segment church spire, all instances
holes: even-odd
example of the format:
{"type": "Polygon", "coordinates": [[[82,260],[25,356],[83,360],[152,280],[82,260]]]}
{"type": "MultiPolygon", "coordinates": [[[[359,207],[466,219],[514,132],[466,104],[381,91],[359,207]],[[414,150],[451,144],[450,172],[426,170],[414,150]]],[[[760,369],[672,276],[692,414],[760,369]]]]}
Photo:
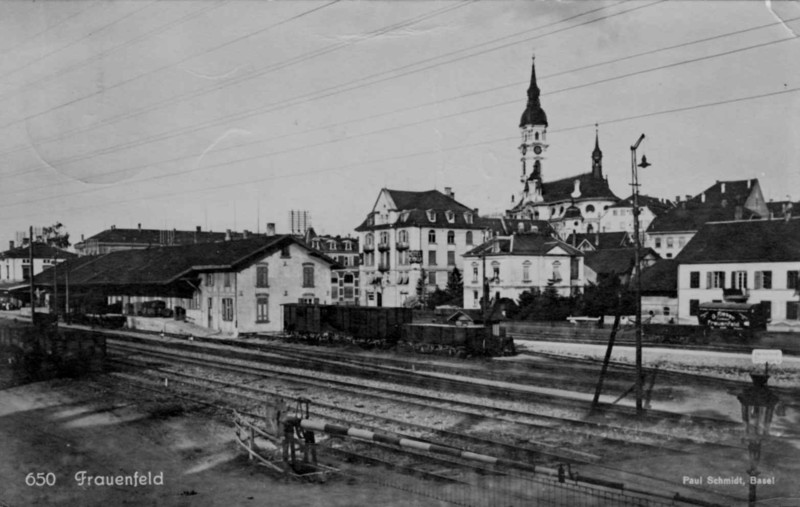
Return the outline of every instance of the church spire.
{"type": "Polygon", "coordinates": [[[596,130],[596,134],[595,145],[594,149],[592,153],[592,175],[594,179],[603,179],[602,170],[602,152],[599,146],[599,133],[598,124],[595,124],[596,130]]]}
{"type": "Polygon", "coordinates": [[[526,108],[522,115],[520,122],[520,128],[529,125],[541,125],[548,126],[546,114],[541,106],[540,99],[540,90],[537,84],[535,66],[535,54],[532,61],[531,81],[527,92],[528,98],[526,108]]]}

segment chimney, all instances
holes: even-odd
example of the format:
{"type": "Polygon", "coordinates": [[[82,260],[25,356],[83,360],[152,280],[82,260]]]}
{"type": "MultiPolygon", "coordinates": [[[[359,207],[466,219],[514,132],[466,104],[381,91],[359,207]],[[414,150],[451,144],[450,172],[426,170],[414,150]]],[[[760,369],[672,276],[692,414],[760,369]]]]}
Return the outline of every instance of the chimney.
{"type": "Polygon", "coordinates": [[[685,200],[688,201],[692,198],[692,196],[688,194],[685,195],[685,200]]]}
{"type": "Polygon", "coordinates": [[[225,237],[225,241],[231,241],[231,229],[226,229],[225,237]]]}
{"type": "Polygon", "coordinates": [[[677,195],[675,199],[676,204],[677,203],[681,202],[681,196],[679,195],[677,195]]]}
{"type": "Polygon", "coordinates": [[[266,230],[266,235],[268,236],[272,236],[276,234],[275,229],[275,223],[267,223],[266,230]]]}
{"type": "Polygon", "coordinates": [[[197,225],[199,226],[196,226],[196,232],[199,232],[197,233],[201,232],[201,226],[197,225]]]}
{"type": "Polygon", "coordinates": [[[454,198],[454,192],[452,191],[452,187],[445,187],[444,190],[444,194],[451,198],[454,198]]]}
{"type": "Polygon", "coordinates": [[[116,228],[116,227],[115,225],[111,225],[110,229],[113,230],[117,229],[116,228]]]}
{"type": "Polygon", "coordinates": [[[791,220],[792,216],[793,205],[790,201],[787,205],[784,217],[786,222],[788,222],[791,220]]]}
{"type": "Polygon", "coordinates": [[[249,231],[245,229],[242,235],[243,239],[248,239],[249,233],[249,231]]]}
{"type": "Polygon", "coordinates": [[[721,184],[721,193],[723,193],[724,194],[726,190],[726,184],[727,183],[723,182],[721,184]]]}
{"type": "Polygon", "coordinates": [[[595,231],[595,243],[597,248],[599,248],[599,238],[600,240],[599,233],[599,227],[598,230],[595,231]]]}
{"type": "Polygon", "coordinates": [[[84,236],[84,234],[81,234],[81,242],[85,241],[84,236]]]}
{"type": "Polygon", "coordinates": [[[701,195],[701,203],[705,203],[706,201],[706,195],[704,191],[701,195]]]}
{"type": "Polygon", "coordinates": [[[747,189],[749,190],[751,188],[752,180],[748,179],[747,182],[747,189]]]}
{"type": "Polygon", "coordinates": [[[10,241],[9,242],[9,249],[12,250],[13,250],[15,245],[13,240],[12,240],[10,241]]]}
{"type": "Polygon", "coordinates": [[[141,232],[141,223],[138,223],[138,231],[141,232]]]}
{"type": "Polygon", "coordinates": [[[473,211],[474,215],[478,216],[477,215],[479,214],[479,210],[478,208],[474,208],[473,211]]]}

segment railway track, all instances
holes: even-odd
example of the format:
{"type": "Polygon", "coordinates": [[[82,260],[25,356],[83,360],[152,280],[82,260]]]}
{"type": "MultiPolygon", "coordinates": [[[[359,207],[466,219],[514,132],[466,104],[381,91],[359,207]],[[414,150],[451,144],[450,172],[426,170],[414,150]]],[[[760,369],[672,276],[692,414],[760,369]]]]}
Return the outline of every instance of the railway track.
{"type": "MultiPolygon", "coordinates": [[[[496,451],[503,448],[509,452],[515,452],[516,456],[520,456],[520,443],[489,442],[485,439],[479,439],[475,437],[470,437],[465,443],[465,435],[461,434],[457,435],[440,430],[435,430],[432,435],[440,439],[451,439],[449,442],[453,444],[462,446],[466,443],[482,446],[478,450],[489,449],[493,449],[496,451]]],[[[565,456],[564,452],[553,455],[555,453],[549,453],[552,457],[556,459],[566,460],[574,463],[578,461],[587,463],[592,461],[586,459],[586,456],[581,457],[574,454],[565,456]]],[[[259,369],[255,371],[252,369],[244,369],[240,367],[233,368],[240,373],[261,376],[266,374],[260,364],[259,369]]],[[[532,454],[541,462],[543,454],[549,454],[541,449],[525,450],[525,452],[532,454]]],[[[231,386],[227,386],[233,389],[244,389],[243,383],[250,384],[256,380],[254,378],[250,378],[231,386]]],[[[135,348],[127,347],[126,353],[153,354],[158,354],[154,351],[144,351],[135,348]]],[[[264,391],[248,385],[247,389],[253,389],[257,400],[259,395],[261,400],[263,400],[264,391]]],[[[222,383],[217,381],[211,382],[207,377],[202,380],[207,387],[210,383],[215,385],[214,390],[219,389],[222,383]]],[[[666,444],[664,444],[665,439],[661,438],[661,445],[657,445],[659,452],[663,453],[668,449],[666,444]]],[[[178,372],[169,372],[162,369],[158,371],[157,375],[171,374],[175,378],[180,375],[178,372]]],[[[159,358],[168,361],[176,361],[175,355],[165,354],[159,358]]],[[[197,361],[205,367],[209,367],[209,358],[197,361]]],[[[630,442],[630,436],[625,437],[620,437],[617,442],[624,441],[630,442]]],[[[199,378],[196,374],[189,382],[197,383],[199,378]]],[[[682,449],[670,449],[674,452],[687,452],[685,447],[682,449]]],[[[380,424],[380,427],[386,427],[386,417],[380,424]]],[[[355,392],[360,396],[364,396],[363,390],[355,392]]],[[[417,402],[418,405],[430,404],[430,400],[422,403],[417,402]]],[[[120,346],[109,342],[112,349],[120,346]]],[[[399,423],[409,426],[409,422],[402,421],[399,423]]],[[[190,358],[183,357],[178,360],[184,361],[190,358]]],[[[595,425],[598,429],[602,429],[602,425],[595,425]]],[[[393,400],[396,401],[396,392],[395,390],[393,400]]],[[[232,369],[229,364],[224,368],[232,369]]],[[[362,412],[358,417],[365,417],[362,412]]],[[[339,410],[342,407],[332,407],[339,410]]],[[[330,413],[325,418],[331,418],[330,413]]],[[[217,363],[214,368],[220,367],[217,363]]],[[[515,421],[514,424],[519,424],[519,421],[515,421]]],[[[330,384],[325,388],[330,389],[330,384]]],[[[328,380],[323,382],[329,384],[328,380]]],[[[648,478],[652,480],[658,478],[648,478]]],[[[151,363],[150,368],[154,367],[151,363]]],[[[670,442],[674,445],[675,441],[670,442]]],[[[568,431],[576,431],[572,429],[568,431]]],[[[696,442],[691,443],[696,445],[696,442]]]]}

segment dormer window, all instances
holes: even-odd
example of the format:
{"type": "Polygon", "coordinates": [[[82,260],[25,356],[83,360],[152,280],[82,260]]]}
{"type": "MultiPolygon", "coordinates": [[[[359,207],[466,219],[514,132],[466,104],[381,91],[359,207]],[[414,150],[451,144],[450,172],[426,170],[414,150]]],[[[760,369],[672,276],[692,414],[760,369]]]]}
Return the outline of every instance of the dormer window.
{"type": "Polygon", "coordinates": [[[328,243],[328,246],[330,250],[335,250],[336,248],[336,243],[333,241],[332,241],[328,243]]]}
{"type": "Polygon", "coordinates": [[[455,218],[455,214],[453,211],[449,210],[447,211],[446,212],[446,216],[447,220],[449,223],[453,223],[455,218]]]}
{"type": "Polygon", "coordinates": [[[369,226],[373,226],[374,224],[374,219],[372,215],[370,215],[367,219],[367,225],[369,226]]]}
{"type": "Polygon", "coordinates": [[[427,213],[427,217],[430,222],[433,223],[436,221],[436,212],[432,210],[429,210],[425,213],[427,213]]]}
{"type": "Polygon", "coordinates": [[[468,224],[473,224],[473,214],[469,212],[465,212],[467,213],[464,213],[465,222],[468,224]]]}
{"type": "Polygon", "coordinates": [[[347,251],[351,251],[352,249],[352,243],[348,241],[344,243],[344,249],[347,251]]]}
{"type": "Polygon", "coordinates": [[[519,222],[517,228],[519,233],[523,233],[524,231],[524,224],[523,222],[519,222]]]}

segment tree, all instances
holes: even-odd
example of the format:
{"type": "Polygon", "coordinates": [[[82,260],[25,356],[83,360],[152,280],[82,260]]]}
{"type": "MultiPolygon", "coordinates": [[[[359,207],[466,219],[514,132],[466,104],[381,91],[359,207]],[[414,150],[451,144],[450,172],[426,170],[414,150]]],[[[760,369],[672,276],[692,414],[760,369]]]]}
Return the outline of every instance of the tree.
{"type": "Polygon", "coordinates": [[[454,268],[449,274],[445,291],[448,296],[450,304],[460,307],[463,307],[463,278],[458,268],[454,268]]]}
{"type": "Polygon", "coordinates": [[[425,269],[421,269],[419,278],[416,285],[416,294],[419,300],[422,305],[426,305],[428,297],[427,290],[427,273],[425,269]]]}
{"type": "Polygon", "coordinates": [[[62,223],[58,222],[51,226],[43,228],[43,234],[42,239],[45,244],[59,248],[68,248],[71,244],[69,238],[69,233],[66,232],[62,223]]]}

